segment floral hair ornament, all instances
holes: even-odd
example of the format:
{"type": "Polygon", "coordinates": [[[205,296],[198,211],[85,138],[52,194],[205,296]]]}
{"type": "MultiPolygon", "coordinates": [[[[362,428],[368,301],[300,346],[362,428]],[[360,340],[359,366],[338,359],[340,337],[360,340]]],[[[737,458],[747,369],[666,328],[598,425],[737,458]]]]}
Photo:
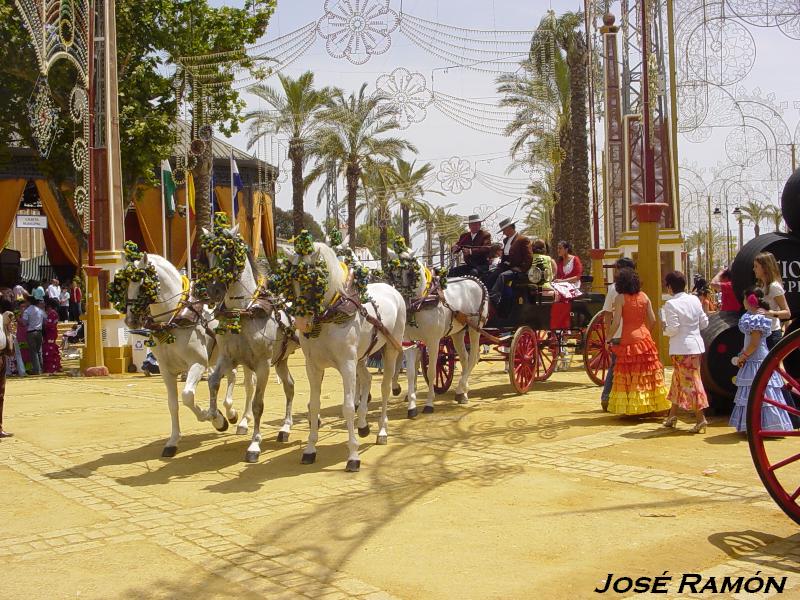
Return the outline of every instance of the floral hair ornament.
{"type": "Polygon", "coordinates": [[[759,300],[757,296],[753,293],[752,293],[747,296],[747,301],[751,306],[758,307],[759,305],[759,300]]]}

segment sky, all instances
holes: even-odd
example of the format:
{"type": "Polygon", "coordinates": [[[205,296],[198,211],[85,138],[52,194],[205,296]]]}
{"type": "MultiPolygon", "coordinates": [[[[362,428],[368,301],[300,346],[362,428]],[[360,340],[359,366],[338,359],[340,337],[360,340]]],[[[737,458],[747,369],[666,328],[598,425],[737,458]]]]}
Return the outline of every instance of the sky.
{"type": "MultiPolygon", "coordinates": [[[[399,132],[418,148],[417,164],[431,161],[438,171],[442,163],[454,157],[467,178],[457,178],[467,189],[442,189],[438,180],[432,186],[446,195],[429,194],[425,199],[434,204],[455,204],[452,210],[460,214],[495,211],[494,220],[519,213],[516,199],[529,180],[529,175],[519,170],[509,174],[509,141],[505,136],[476,131],[445,116],[437,103],[427,107],[424,118],[399,132]]],[[[443,106],[461,114],[483,115],[484,104],[497,102],[495,74],[478,72],[458,67],[422,49],[398,28],[389,37],[387,48],[380,54],[371,55],[364,64],[353,64],[345,58],[333,58],[326,49],[325,40],[319,34],[309,50],[283,71],[295,77],[305,70],[313,70],[318,85],[335,85],[350,92],[366,82],[370,92],[375,89],[377,79],[401,67],[418,74],[427,88],[460,100],[443,106]]],[[[533,30],[550,7],[558,13],[582,8],[583,3],[572,0],[389,0],[390,10],[430,21],[472,30],[533,30]]],[[[783,119],[793,133],[800,117],[794,102],[800,100],[800,79],[791,76],[790,57],[797,54],[799,45],[773,28],[761,28],[750,26],[755,51],[752,68],[746,78],[738,84],[750,96],[758,89],[763,97],[774,92],[776,104],[784,103],[783,119]]],[[[344,0],[279,0],[265,39],[270,40],[290,33],[323,17],[325,11],[343,11],[344,0]]],[[[708,141],[693,144],[682,135],[679,144],[680,160],[703,174],[708,184],[714,177],[714,171],[726,167],[725,137],[731,129],[712,129],[708,141]]],[[[272,140],[257,149],[261,158],[282,167],[287,144],[272,140]]],[[[766,201],[777,202],[781,185],[774,181],[753,183],[766,201]]],[[[289,181],[281,183],[277,198],[278,206],[289,209],[291,189],[289,181]]],[[[702,216],[694,198],[688,198],[685,207],[687,222],[694,223],[702,216]]],[[[306,208],[318,218],[324,217],[324,208],[316,208],[316,188],[307,193],[306,208]]],[[[238,134],[230,140],[235,145],[246,150],[246,135],[238,134]]],[[[253,97],[245,94],[249,109],[266,107],[253,97]]],[[[382,6],[387,0],[361,0],[362,5],[382,6]]],[[[483,34],[464,31],[463,36],[473,40],[483,34]]],[[[743,199],[741,191],[737,197],[728,199],[731,205],[743,199]]],[[[602,145],[602,124],[598,123],[599,138],[602,145]]],[[[612,12],[619,13],[618,5],[612,5],[612,12]]],[[[277,85],[277,78],[271,78],[268,83],[277,85]]],[[[345,193],[339,184],[340,198],[345,193]]],[[[350,0],[353,7],[359,0],[350,0]]]]}

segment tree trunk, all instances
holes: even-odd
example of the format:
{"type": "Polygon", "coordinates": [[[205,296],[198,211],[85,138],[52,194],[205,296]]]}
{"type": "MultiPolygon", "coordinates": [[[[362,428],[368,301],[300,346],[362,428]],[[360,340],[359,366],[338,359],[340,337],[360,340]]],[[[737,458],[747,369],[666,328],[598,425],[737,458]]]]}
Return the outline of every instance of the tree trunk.
{"type": "Polygon", "coordinates": [[[358,181],[360,174],[360,169],[356,166],[348,164],[346,169],[347,205],[348,214],[347,215],[347,230],[349,237],[349,245],[351,249],[356,249],[356,198],[358,181]]]}
{"type": "Polygon", "coordinates": [[[383,269],[388,262],[388,227],[387,220],[381,217],[379,220],[379,234],[380,258],[382,267],[383,269]]]}
{"type": "Polygon", "coordinates": [[[754,225],[754,231],[755,237],[758,237],[760,234],[760,224],[759,222],[755,222],[754,225]]]}
{"type": "Polygon", "coordinates": [[[195,214],[196,226],[199,234],[202,228],[211,231],[211,184],[213,164],[212,145],[210,142],[205,144],[204,151],[197,157],[198,161],[193,173],[196,188],[195,209],[195,214]]]}
{"type": "Polygon", "coordinates": [[[592,245],[591,236],[591,225],[587,117],[587,73],[586,69],[587,55],[583,34],[575,31],[572,43],[567,53],[570,77],[570,104],[569,127],[570,144],[569,171],[571,199],[568,203],[570,211],[569,216],[572,223],[572,243],[575,254],[579,256],[584,265],[591,266],[589,251],[592,245]]]}
{"type": "Polygon", "coordinates": [[[427,222],[426,227],[426,236],[425,261],[428,266],[431,266],[433,263],[433,225],[427,222]]]}
{"type": "Polygon", "coordinates": [[[439,249],[440,267],[444,268],[445,258],[445,240],[444,236],[439,236],[439,249]]]}
{"type": "Polygon", "coordinates": [[[304,229],[304,197],[303,174],[304,146],[301,139],[292,139],[289,146],[288,157],[292,163],[292,211],[293,233],[296,236],[304,229]]]}
{"type": "Polygon", "coordinates": [[[403,231],[403,236],[405,240],[406,245],[411,246],[410,231],[410,213],[408,205],[406,203],[402,203],[401,206],[402,225],[403,231]]]}

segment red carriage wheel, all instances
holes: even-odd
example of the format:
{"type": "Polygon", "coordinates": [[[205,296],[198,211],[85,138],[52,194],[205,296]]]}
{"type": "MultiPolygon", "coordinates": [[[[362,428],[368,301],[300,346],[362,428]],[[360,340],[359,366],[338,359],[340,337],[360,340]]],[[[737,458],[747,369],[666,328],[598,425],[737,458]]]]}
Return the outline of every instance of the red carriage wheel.
{"type": "Polygon", "coordinates": [[[521,326],[515,333],[511,343],[509,355],[509,374],[510,382],[518,393],[527,393],[535,379],[536,369],[538,363],[539,345],[537,333],[527,326],[521,326]]]}
{"type": "MultiPolygon", "coordinates": [[[[456,357],[456,353],[454,345],[450,337],[440,339],[436,368],[436,380],[433,387],[435,394],[439,395],[448,391],[451,386],[454,376],[456,357]]],[[[427,373],[429,358],[427,347],[421,343],[419,345],[422,351],[421,358],[423,376],[429,385],[427,373]]]]}
{"type": "Polygon", "coordinates": [[[611,362],[611,353],[606,342],[605,311],[600,311],[592,319],[586,331],[583,346],[583,358],[585,371],[589,377],[595,384],[599,386],[603,385],[611,362]]]}
{"type": "Polygon", "coordinates": [[[757,373],[751,387],[747,410],[747,427],[750,449],[756,470],[771,497],[788,516],[800,525],[800,442],[800,430],[772,431],[764,429],[762,421],[763,409],[770,406],[786,411],[786,415],[800,417],[800,410],[764,396],[770,379],[776,373],[784,383],[784,390],[792,396],[796,406],[800,400],[800,329],[790,334],[778,343],[766,358],[757,373]]]}
{"type": "Polygon", "coordinates": [[[546,381],[552,375],[555,370],[560,352],[560,345],[557,335],[552,331],[540,330],[535,332],[537,339],[538,352],[536,354],[536,363],[534,369],[534,381],[546,381]]]}

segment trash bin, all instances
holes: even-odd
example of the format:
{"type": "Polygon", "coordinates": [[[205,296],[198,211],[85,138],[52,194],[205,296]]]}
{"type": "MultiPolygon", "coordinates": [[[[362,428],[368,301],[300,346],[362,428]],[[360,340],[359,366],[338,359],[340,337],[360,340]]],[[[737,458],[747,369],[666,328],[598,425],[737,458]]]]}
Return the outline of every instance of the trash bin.
{"type": "Polygon", "coordinates": [[[132,351],[132,368],[136,367],[134,372],[142,372],[141,366],[146,357],[148,349],[145,345],[146,337],[134,334],[130,334],[129,338],[132,351]]]}

